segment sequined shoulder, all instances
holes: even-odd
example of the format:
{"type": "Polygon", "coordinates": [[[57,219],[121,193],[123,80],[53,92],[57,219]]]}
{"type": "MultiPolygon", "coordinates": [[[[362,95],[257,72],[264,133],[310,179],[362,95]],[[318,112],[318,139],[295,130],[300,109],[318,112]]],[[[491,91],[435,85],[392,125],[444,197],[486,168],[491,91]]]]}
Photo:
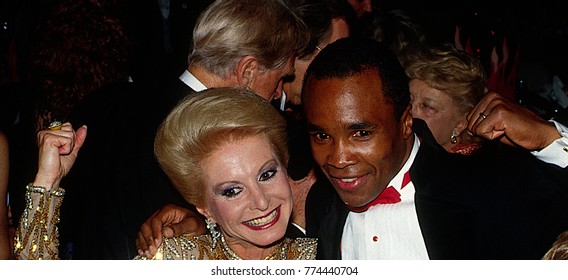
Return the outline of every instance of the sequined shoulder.
{"type": "MultiPolygon", "coordinates": [[[[158,249],[156,254],[152,260],[201,260],[228,259],[221,246],[216,246],[216,250],[212,248],[212,240],[210,235],[190,236],[192,235],[183,235],[183,236],[171,238],[166,238],[158,249]]],[[[290,239],[286,238],[276,250],[265,259],[296,260],[312,260],[316,258],[317,244],[317,239],[313,238],[302,238],[290,239]]],[[[148,258],[144,257],[136,256],[135,259],[143,260],[148,258]]]]}
{"type": "Polygon", "coordinates": [[[316,258],[317,250],[317,238],[296,238],[292,240],[290,246],[290,250],[289,255],[287,259],[290,260],[312,260],[316,258]]]}
{"type": "MultiPolygon", "coordinates": [[[[158,249],[156,254],[153,258],[153,260],[205,260],[214,259],[212,252],[212,241],[210,235],[202,235],[198,236],[188,235],[182,235],[182,236],[164,239],[162,244],[158,249]]],[[[133,259],[138,259],[143,260],[148,258],[137,256],[133,259]]]]}

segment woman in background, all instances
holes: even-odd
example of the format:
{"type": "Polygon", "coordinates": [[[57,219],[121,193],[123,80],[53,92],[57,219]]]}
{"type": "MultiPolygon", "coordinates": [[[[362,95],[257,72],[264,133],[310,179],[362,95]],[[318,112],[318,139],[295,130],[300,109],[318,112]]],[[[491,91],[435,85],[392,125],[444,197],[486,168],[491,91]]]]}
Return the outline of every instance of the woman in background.
{"type": "Polygon", "coordinates": [[[405,70],[410,80],[410,88],[412,108],[411,112],[413,117],[423,119],[428,125],[437,142],[450,152],[464,154],[472,154],[480,147],[482,139],[467,132],[468,122],[465,117],[487,92],[487,79],[485,71],[478,59],[449,45],[438,48],[433,48],[414,53],[409,60],[405,70]]]}

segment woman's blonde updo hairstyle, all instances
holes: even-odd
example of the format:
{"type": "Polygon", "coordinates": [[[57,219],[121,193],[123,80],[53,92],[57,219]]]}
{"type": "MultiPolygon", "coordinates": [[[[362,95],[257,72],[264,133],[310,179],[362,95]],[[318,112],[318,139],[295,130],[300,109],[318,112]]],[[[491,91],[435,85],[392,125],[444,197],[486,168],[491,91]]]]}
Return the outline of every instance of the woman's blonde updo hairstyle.
{"type": "Polygon", "coordinates": [[[218,148],[224,144],[257,135],[265,135],[282,165],[286,167],[288,160],[286,130],[286,124],[284,119],[272,105],[250,90],[231,88],[213,88],[186,97],[174,108],[160,126],[155,139],[154,150],[158,162],[176,188],[188,202],[198,207],[205,207],[202,162],[218,148]]]}
{"type": "Polygon", "coordinates": [[[481,99],[488,92],[487,85],[487,75],[480,61],[475,57],[450,45],[443,45],[437,48],[425,49],[421,52],[417,52],[408,64],[405,70],[409,78],[423,81],[430,87],[441,91],[447,94],[450,98],[454,100],[459,110],[466,115],[481,99]]]}

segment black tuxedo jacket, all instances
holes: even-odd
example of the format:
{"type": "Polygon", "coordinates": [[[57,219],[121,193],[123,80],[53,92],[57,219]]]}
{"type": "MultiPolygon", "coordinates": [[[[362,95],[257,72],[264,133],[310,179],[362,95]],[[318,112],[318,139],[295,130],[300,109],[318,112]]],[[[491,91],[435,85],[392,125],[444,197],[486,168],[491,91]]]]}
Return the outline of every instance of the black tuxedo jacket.
{"type": "MultiPolygon", "coordinates": [[[[415,189],[415,204],[420,226],[430,259],[540,259],[561,232],[568,229],[568,186],[566,170],[541,162],[526,152],[501,146],[493,147],[493,143],[488,144],[479,155],[469,157],[448,153],[437,144],[423,121],[415,120],[414,130],[421,139],[421,145],[410,172],[415,189]]],[[[341,237],[346,219],[349,212],[330,184],[310,190],[307,203],[307,236],[319,237],[317,259],[341,259],[340,251],[341,237]]]]}
{"type": "Polygon", "coordinates": [[[173,107],[184,97],[195,92],[178,79],[173,79],[157,87],[153,87],[139,83],[119,83],[108,86],[88,96],[76,109],[70,121],[76,128],[84,124],[88,126],[87,139],[80,152],[76,163],[62,183],[67,192],[61,211],[60,235],[61,239],[60,257],[64,259],[130,259],[137,254],[135,250],[135,239],[142,223],[166,203],[172,203],[191,208],[173,187],[155,159],[153,153],[153,145],[156,129],[173,107]]]}

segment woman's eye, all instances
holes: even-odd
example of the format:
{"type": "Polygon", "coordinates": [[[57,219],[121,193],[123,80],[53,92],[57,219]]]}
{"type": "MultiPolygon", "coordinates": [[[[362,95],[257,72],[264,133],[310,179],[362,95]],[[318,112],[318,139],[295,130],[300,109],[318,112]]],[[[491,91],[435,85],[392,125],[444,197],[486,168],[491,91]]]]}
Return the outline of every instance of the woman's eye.
{"type": "Polygon", "coordinates": [[[422,103],[420,104],[421,110],[421,112],[427,116],[431,116],[437,113],[439,111],[432,106],[428,104],[422,103]]]}
{"type": "Polygon", "coordinates": [[[267,181],[271,179],[276,175],[277,171],[276,169],[271,169],[264,172],[260,175],[259,181],[267,181]]]}
{"type": "Polygon", "coordinates": [[[224,196],[231,198],[236,196],[242,192],[242,190],[241,188],[236,186],[233,186],[228,188],[224,190],[223,190],[221,194],[224,196]]]}
{"type": "Polygon", "coordinates": [[[422,104],[423,107],[427,110],[433,110],[435,109],[431,106],[427,104],[422,104]]]}

